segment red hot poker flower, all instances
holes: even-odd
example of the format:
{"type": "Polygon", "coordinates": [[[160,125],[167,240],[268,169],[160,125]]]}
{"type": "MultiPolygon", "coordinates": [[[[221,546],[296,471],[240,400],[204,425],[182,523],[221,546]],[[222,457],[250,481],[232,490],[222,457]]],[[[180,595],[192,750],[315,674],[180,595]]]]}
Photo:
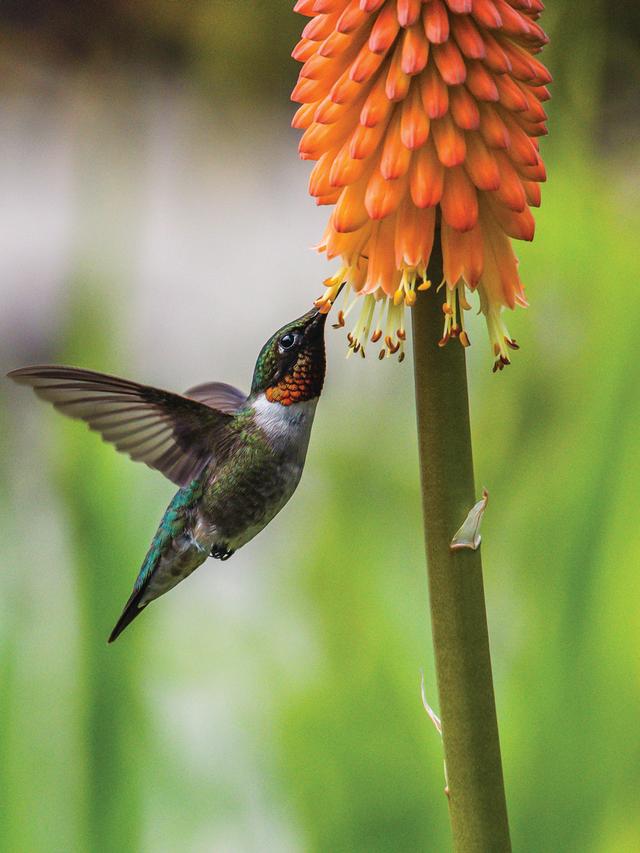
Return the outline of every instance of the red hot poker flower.
{"type": "Polygon", "coordinates": [[[546,134],[544,102],[548,97],[549,73],[536,56],[548,39],[536,21],[544,5],[538,0],[299,0],[294,9],[310,18],[292,55],[304,63],[291,98],[301,104],[292,125],[304,131],[299,147],[300,157],[316,161],[308,188],[319,204],[334,205],[320,248],[330,258],[341,257],[342,269],[325,282],[328,289],[319,302],[328,306],[345,280],[346,309],[338,314],[340,326],[359,300],[360,314],[349,337],[351,350],[364,354],[367,341],[382,342],[381,357],[399,352],[403,357],[404,306],[414,304],[417,290],[428,289],[427,267],[438,233],[442,244],[445,293],[443,346],[452,336],[468,346],[462,313],[470,307],[465,292],[477,290],[488,327],[497,370],[509,363],[508,348],[517,348],[501,318],[503,308],[527,304],[510,238],[533,240],[534,221],[529,208],[540,204],[539,182],[546,180],[537,137],[546,134]]]}

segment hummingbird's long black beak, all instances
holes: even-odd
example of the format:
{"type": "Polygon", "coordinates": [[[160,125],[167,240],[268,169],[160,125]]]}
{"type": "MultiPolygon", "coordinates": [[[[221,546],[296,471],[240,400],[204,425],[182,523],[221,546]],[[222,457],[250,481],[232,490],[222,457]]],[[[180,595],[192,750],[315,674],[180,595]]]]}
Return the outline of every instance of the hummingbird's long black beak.
{"type": "Polygon", "coordinates": [[[327,314],[314,307],[301,318],[304,323],[304,334],[307,339],[311,339],[323,334],[327,316],[327,314]]]}
{"type": "Polygon", "coordinates": [[[319,307],[315,307],[300,319],[304,320],[308,317],[308,327],[310,332],[319,327],[323,331],[329,311],[347,282],[343,282],[336,291],[332,298],[323,302],[319,307]]]}

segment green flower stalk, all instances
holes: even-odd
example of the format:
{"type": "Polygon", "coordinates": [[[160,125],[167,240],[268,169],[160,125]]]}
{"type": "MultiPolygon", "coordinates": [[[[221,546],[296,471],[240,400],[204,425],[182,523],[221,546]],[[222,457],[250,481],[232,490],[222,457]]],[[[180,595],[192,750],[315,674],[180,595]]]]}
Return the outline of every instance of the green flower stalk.
{"type": "MultiPolygon", "coordinates": [[[[416,402],[425,541],[427,551],[430,609],[448,786],[450,816],[455,850],[499,853],[510,850],[509,834],[492,677],[480,550],[451,547],[452,537],[475,501],[475,493],[466,374],[465,351],[461,348],[438,349],[435,333],[441,324],[440,310],[436,302],[421,294],[412,312],[416,402]]],[[[438,254],[433,253],[431,273],[437,274],[438,254]]]]}

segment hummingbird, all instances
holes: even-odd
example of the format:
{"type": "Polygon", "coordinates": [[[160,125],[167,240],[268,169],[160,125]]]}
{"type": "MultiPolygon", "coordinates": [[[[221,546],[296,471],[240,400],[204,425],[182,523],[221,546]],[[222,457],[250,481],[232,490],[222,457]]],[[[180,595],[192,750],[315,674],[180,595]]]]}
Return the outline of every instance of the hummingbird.
{"type": "Polygon", "coordinates": [[[162,518],[121,615],[109,637],[110,644],[152,602],[186,578],[209,557],[225,560],[259,533],[289,501],[301,478],[316,408],[324,382],[326,362],[324,339],[325,313],[315,308],[279,329],[262,347],[256,362],[249,396],[227,383],[211,382],[192,387],[182,395],[90,370],[56,365],[42,365],[20,368],[7,375],[16,382],[31,386],[37,395],[71,418],[81,419],[118,450],[160,472],[179,487],[162,518]]]}

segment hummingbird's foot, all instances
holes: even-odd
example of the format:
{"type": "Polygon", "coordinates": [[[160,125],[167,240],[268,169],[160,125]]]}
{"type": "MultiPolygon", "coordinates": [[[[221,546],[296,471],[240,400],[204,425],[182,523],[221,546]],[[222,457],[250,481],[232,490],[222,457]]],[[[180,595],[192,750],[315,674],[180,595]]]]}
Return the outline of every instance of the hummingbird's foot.
{"type": "Polygon", "coordinates": [[[225,545],[215,545],[212,549],[210,555],[212,558],[219,559],[224,561],[230,558],[233,554],[234,550],[225,545]]]}

